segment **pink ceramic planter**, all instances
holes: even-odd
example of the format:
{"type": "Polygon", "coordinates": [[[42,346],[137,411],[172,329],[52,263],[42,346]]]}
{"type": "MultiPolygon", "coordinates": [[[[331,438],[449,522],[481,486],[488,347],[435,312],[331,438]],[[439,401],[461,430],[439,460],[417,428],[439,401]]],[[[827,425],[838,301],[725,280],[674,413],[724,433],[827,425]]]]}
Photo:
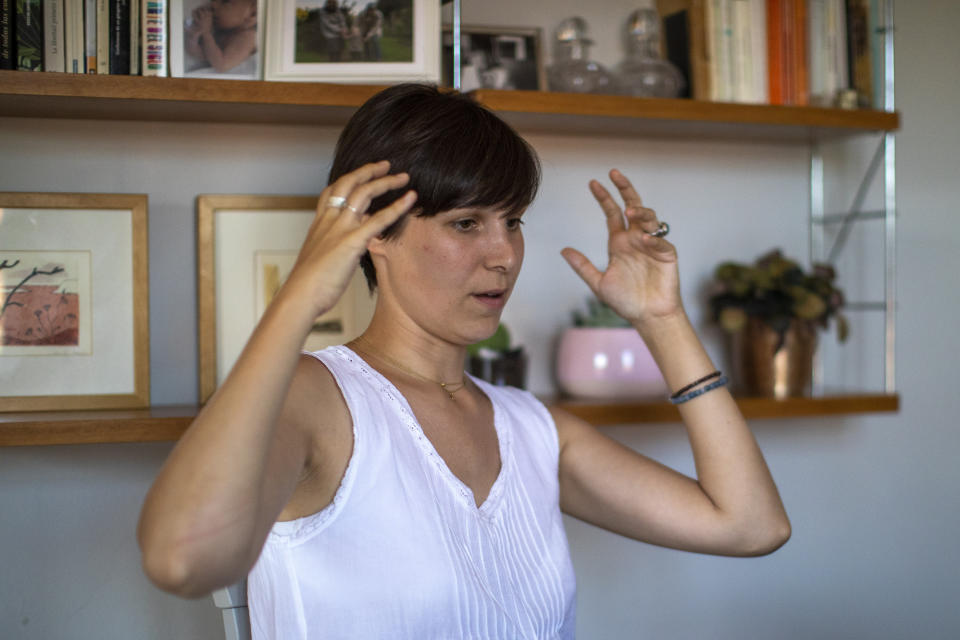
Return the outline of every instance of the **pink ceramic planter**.
{"type": "Polygon", "coordinates": [[[557,381],[561,390],[570,396],[599,399],[620,398],[662,398],[667,395],[667,386],[647,347],[636,331],[631,328],[601,328],[580,327],[567,329],[561,337],[558,349],[556,367],[557,381]]]}

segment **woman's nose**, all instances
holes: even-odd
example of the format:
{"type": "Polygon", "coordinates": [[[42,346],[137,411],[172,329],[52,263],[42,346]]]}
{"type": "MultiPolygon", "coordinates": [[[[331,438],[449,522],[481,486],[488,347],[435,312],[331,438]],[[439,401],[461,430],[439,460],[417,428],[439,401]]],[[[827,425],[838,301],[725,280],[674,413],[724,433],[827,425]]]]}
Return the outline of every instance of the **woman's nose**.
{"type": "Polygon", "coordinates": [[[506,271],[514,269],[522,258],[523,242],[518,232],[501,229],[492,234],[490,240],[486,258],[488,268],[506,271]]]}

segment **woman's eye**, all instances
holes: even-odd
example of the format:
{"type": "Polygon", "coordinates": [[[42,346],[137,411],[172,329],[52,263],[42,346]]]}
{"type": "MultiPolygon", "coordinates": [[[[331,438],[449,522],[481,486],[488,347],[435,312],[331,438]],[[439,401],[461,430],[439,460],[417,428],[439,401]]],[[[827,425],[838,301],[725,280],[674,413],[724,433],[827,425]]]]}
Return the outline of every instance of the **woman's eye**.
{"type": "Polygon", "coordinates": [[[507,220],[507,228],[511,230],[519,230],[525,222],[520,218],[512,218],[507,220]]]}
{"type": "Polygon", "coordinates": [[[454,222],[453,225],[458,231],[467,231],[471,230],[476,227],[476,222],[471,219],[462,219],[454,222]]]}

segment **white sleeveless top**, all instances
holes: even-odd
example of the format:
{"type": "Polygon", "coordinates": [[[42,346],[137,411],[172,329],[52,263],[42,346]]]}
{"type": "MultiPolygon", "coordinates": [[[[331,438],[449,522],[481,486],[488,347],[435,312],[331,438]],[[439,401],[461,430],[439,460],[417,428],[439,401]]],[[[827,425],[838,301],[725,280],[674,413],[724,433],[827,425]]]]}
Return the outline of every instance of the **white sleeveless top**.
{"type": "Polygon", "coordinates": [[[297,520],[275,523],[247,583],[253,639],[430,639],[574,638],[575,580],[559,506],[558,465],[559,448],[555,424],[544,406],[529,393],[473,380],[492,402],[502,468],[485,502],[478,508],[471,490],[451,472],[422,431],[408,404],[396,387],[345,346],[337,346],[312,354],[328,367],[340,387],[353,420],[354,447],[346,472],[332,503],[318,513],[297,520]]]}

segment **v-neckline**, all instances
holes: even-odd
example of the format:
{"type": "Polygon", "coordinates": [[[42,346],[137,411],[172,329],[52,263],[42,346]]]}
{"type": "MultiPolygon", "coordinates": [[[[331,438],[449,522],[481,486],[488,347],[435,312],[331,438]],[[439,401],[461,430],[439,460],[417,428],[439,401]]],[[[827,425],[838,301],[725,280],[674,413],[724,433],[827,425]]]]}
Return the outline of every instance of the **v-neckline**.
{"type": "Polygon", "coordinates": [[[412,436],[428,459],[433,461],[440,474],[468,507],[480,515],[491,517],[500,501],[507,475],[510,458],[509,452],[510,438],[503,427],[501,419],[502,412],[493,396],[489,391],[489,385],[484,381],[467,374],[489,401],[492,406],[494,431],[497,439],[500,460],[499,471],[483,502],[478,506],[473,490],[459,477],[450,468],[446,461],[439,453],[432,442],[423,430],[420,422],[404,394],[385,376],[369,363],[359,354],[346,345],[339,346],[352,355],[360,365],[379,381],[398,406],[405,418],[412,436]]]}

